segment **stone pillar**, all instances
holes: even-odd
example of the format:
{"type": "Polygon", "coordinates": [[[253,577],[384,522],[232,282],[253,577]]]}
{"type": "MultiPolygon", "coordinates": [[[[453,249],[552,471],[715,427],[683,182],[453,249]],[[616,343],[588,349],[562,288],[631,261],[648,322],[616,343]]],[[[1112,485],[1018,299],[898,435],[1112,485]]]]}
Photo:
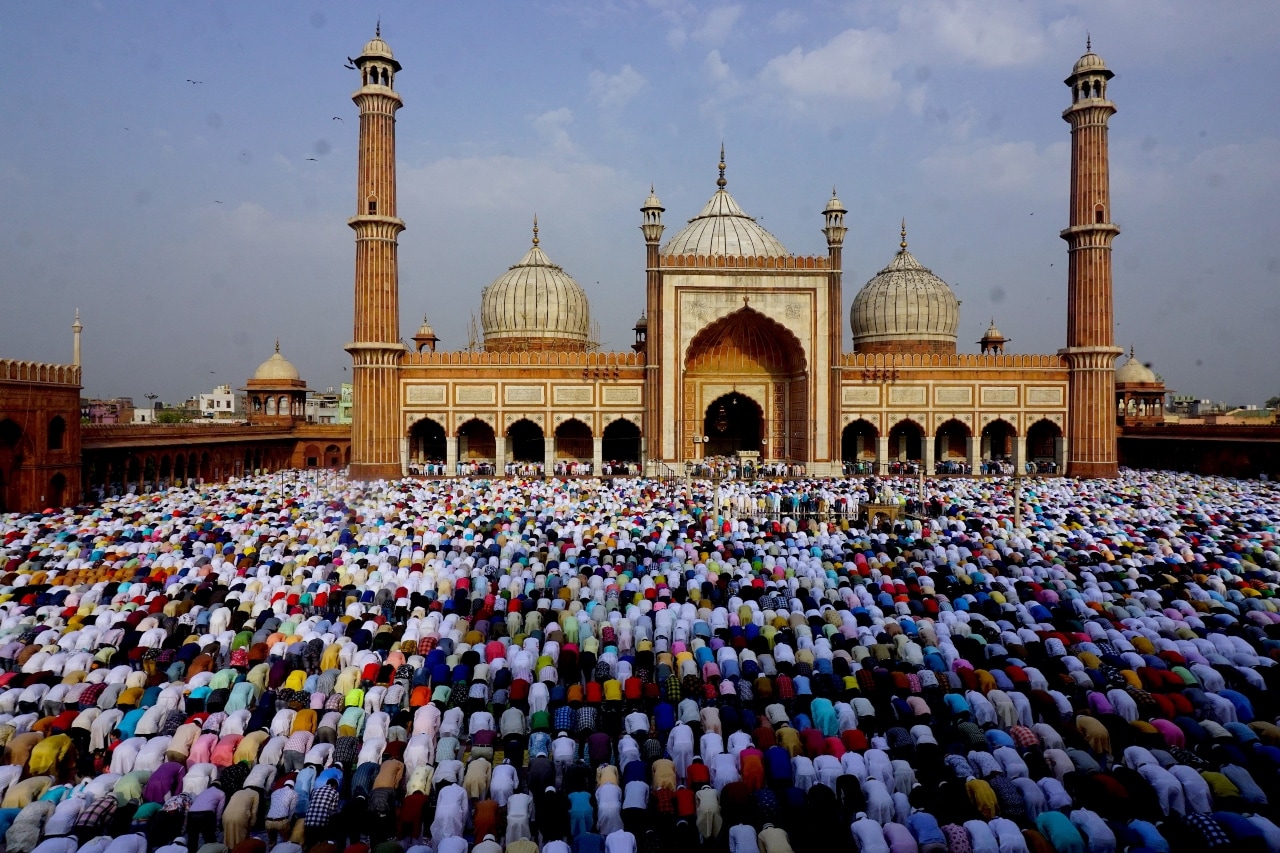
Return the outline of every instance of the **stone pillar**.
{"type": "Polygon", "coordinates": [[[970,435],[967,439],[967,460],[971,473],[977,474],[980,470],[979,465],[980,460],[979,453],[981,438],[977,436],[970,435]]]}
{"type": "Polygon", "coordinates": [[[500,476],[504,473],[503,469],[507,461],[507,440],[505,435],[495,435],[495,458],[494,462],[496,470],[496,474],[500,476]]]}
{"type": "Polygon", "coordinates": [[[922,436],[922,464],[923,470],[926,475],[930,475],[934,473],[935,454],[937,436],[922,436]]]}
{"type": "Polygon", "coordinates": [[[592,440],[593,444],[592,473],[599,477],[603,472],[603,438],[594,436],[592,440]]]}
{"type": "Polygon", "coordinates": [[[1054,460],[1057,466],[1057,473],[1060,474],[1066,473],[1066,460],[1065,456],[1066,438],[1061,436],[1054,439],[1054,460]]]}
{"type": "Polygon", "coordinates": [[[1014,436],[1013,443],[1013,463],[1017,472],[1021,473],[1025,472],[1025,464],[1027,461],[1027,438],[1023,435],[1014,436]]]}
{"type": "Polygon", "coordinates": [[[876,469],[878,473],[883,474],[887,473],[889,460],[889,438],[887,434],[880,434],[877,439],[877,444],[876,469]]]}
{"type": "Polygon", "coordinates": [[[450,436],[446,438],[446,470],[450,476],[457,474],[457,466],[459,455],[459,442],[457,436],[450,436]]]}
{"type": "Polygon", "coordinates": [[[554,435],[544,436],[544,456],[543,460],[545,476],[552,476],[554,472],[554,468],[556,460],[556,454],[555,439],[554,435]]]}

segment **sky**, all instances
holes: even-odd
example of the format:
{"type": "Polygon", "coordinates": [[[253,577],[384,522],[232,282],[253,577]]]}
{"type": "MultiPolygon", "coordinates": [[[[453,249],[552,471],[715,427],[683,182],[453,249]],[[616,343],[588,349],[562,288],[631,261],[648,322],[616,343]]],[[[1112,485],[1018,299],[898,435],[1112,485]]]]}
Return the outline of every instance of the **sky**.
{"type": "Polygon", "coordinates": [[[795,254],[825,254],[821,212],[834,186],[849,212],[844,257],[844,312],[861,286],[893,258],[903,217],[913,255],[953,286],[962,302],[959,349],[970,353],[993,317],[1016,352],[1054,352],[1065,343],[1069,126],[1060,118],[1070,95],[1063,83],[1087,38],[1116,74],[1108,93],[1119,109],[1110,124],[1117,345],[1135,350],[1177,393],[1244,404],[1280,394],[1280,100],[1280,4],[1273,0],[1076,2],[1049,0],[903,0],[732,2],[680,0],[530,0],[526,2],[74,2],[0,3],[0,228],[0,357],[69,362],[73,312],[82,316],[86,395],[181,400],[225,382],[239,388],[279,344],[313,389],[349,381],[354,241],[346,220],[356,212],[357,73],[343,66],[373,34],[376,21],[403,67],[395,84],[405,103],[397,118],[401,326],[407,340],[426,313],[446,348],[463,348],[483,288],[523,256],[537,214],[542,248],[586,289],[605,347],[629,348],[645,292],[640,207],[652,183],[665,206],[668,238],[713,195],[720,144],[726,147],[728,190],[795,254]]]}

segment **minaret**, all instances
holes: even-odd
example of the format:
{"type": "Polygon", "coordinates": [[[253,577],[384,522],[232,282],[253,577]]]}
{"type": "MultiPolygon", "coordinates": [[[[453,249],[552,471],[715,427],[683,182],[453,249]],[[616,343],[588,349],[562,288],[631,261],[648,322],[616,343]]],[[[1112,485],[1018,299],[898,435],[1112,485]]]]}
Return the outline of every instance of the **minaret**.
{"type": "Polygon", "coordinates": [[[81,367],[81,334],[84,327],[80,320],[79,310],[76,308],[75,317],[72,327],[73,333],[73,353],[72,364],[76,367],[81,367]]]}
{"type": "Polygon", "coordinates": [[[843,221],[847,211],[839,200],[834,187],[832,195],[823,211],[825,223],[823,232],[827,239],[829,259],[827,307],[828,321],[828,343],[830,360],[829,391],[828,397],[829,425],[828,429],[829,441],[828,457],[834,466],[842,459],[841,401],[842,397],[841,387],[843,346],[842,267],[842,248],[847,229],[843,221]]]}
{"type": "Polygon", "coordinates": [[[665,227],[662,222],[663,207],[651,184],[650,194],[641,209],[643,220],[641,227],[646,246],[646,312],[647,316],[645,350],[644,416],[643,431],[645,448],[644,459],[664,459],[662,443],[662,400],[661,354],[663,341],[662,276],[660,268],[660,240],[665,227]]]}
{"type": "Polygon", "coordinates": [[[1111,244],[1119,229],[1111,220],[1109,185],[1108,122],[1116,107],[1107,97],[1106,84],[1114,75],[1087,42],[1086,52],[1077,62],[1065,83],[1072,91],[1072,103],[1062,115],[1071,126],[1071,182],[1069,227],[1060,233],[1069,246],[1067,347],[1061,351],[1069,368],[1069,403],[1067,475],[1086,477],[1115,477],[1118,472],[1115,414],[1114,361],[1123,352],[1114,344],[1111,244]]]}
{"type": "Polygon", "coordinates": [[[403,103],[394,89],[394,77],[401,67],[380,35],[380,24],[374,39],[368,42],[354,63],[361,75],[362,87],[351,97],[360,109],[357,214],[348,221],[356,233],[354,340],[345,347],[353,359],[353,395],[350,478],[364,480],[401,477],[402,472],[398,390],[398,365],[406,350],[399,333],[397,236],[406,226],[396,215],[395,114],[403,103]]]}

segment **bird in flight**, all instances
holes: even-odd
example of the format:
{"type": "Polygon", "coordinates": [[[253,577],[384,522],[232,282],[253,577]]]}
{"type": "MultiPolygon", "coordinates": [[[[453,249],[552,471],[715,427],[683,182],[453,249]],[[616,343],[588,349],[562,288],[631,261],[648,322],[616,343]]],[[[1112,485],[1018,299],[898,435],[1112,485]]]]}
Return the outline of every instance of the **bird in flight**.
{"type": "Polygon", "coordinates": [[[223,202],[219,200],[215,200],[214,203],[217,204],[222,204],[223,202]]]}
{"type": "Polygon", "coordinates": [[[334,116],[333,118],[332,116],[332,120],[343,121],[345,120],[343,118],[338,116],[334,116]]]}
{"type": "Polygon", "coordinates": [[[203,81],[194,80],[189,78],[185,81],[187,82],[194,85],[203,84],[203,81]]]}
{"type": "Polygon", "coordinates": [[[344,67],[352,70],[356,70],[356,67],[354,63],[354,60],[347,56],[347,62],[344,67]]]}
{"type": "Polygon", "coordinates": [[[312,157],[310,158],[306,158],[307,161],[315,161],[318,159],[316,158],[312,157]]]}

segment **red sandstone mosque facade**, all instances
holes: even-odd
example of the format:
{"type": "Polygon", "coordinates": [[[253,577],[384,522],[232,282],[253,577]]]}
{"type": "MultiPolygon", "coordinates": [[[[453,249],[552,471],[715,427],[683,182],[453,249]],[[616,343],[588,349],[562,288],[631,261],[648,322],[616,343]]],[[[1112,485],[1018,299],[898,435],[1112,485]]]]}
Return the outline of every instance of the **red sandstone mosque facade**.
{"type": "Polygon", "coordinates": [[[591,347],[588,296],[541,246],[536,223],[529,252],[481,293],[482,349],[444,352],[425,319],[411,351],[400,340],[396,251],[403,226],[395,207],[395,113],[403,103],[394,83],[401,66],[379,33],[358,56],[360,129],[357,206],[354,340],[345,347],[353,355],[352,477],[393,478],[433,461],[452,474],[460,463],[540,462],[549,472],[557,462],[589,463],[597,474],[608,461],[633,461],[652,474],[718,455],[799,464],[812,475],[838,475],[850,461],[884,471],[895,461],[917,460],[928,472],[939,462],[1005,458],[1020,467],[1035,460],[1080,476],[1113,476],[1117,473],[1115,359],[1110,250],[1118,229],[1110,219],[1107,122],[1116,109],[1105,91],[1113,72],[1089,49],[1066,80],[1073,100],[1062,116],[1072,127],[1070,226],[1061,232],[1069,251],[1067,346],[1053,354],[1005,354],[1005,338],[992,323],[979,354],[956,353],[959,303],[950,287],[908,252],[905,224],[898,253],[852,299],[853,353],[842,350],[844,208],[834,193],[822,211],[826,250],[797,256],[744,211],[728,191],[722,152],[717,188],[703,209],[663,243],[665,209],[652,191],[640,209],[645,252],[644,308],[631,352],[599,352],[591,347]]]}

